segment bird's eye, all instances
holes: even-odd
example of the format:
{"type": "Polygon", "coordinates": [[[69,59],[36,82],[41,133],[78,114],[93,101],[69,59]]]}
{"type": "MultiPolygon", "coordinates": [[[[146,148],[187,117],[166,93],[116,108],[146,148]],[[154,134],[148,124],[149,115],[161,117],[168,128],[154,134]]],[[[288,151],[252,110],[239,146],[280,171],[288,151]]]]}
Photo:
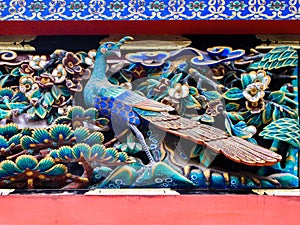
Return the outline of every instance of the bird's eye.
{"type": "Polygon", "coordinates": [[[109,48],[113,46],[111,44],[107,44],[108,49],[109,48]]]}

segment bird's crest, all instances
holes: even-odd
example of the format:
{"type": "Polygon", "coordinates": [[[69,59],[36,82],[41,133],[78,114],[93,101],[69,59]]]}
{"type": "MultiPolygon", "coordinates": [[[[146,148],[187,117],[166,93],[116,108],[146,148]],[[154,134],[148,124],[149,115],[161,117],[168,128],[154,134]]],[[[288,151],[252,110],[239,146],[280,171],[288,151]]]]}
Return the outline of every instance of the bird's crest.
{"type": "Polygon", "coordinates": [[[126,41],[130,41],[135,39],[134,38],[130,36],[126,36],[122,38],[122,40],[121,38],[117,44],[119,46],[123,45],[126,41]]]}
{"type": "Polygon", "coordinates": [[[120,56],[120,52],[119,50],[121,46],[121,45],[125,44],[126,41],[133,40],[133,38],[129,36],[125,36],[117,42],[106,42],[101,45],[98,50],[98,54],[99,53],[103,55],[109,52],[113,52],[117,55],[120,56]]]}

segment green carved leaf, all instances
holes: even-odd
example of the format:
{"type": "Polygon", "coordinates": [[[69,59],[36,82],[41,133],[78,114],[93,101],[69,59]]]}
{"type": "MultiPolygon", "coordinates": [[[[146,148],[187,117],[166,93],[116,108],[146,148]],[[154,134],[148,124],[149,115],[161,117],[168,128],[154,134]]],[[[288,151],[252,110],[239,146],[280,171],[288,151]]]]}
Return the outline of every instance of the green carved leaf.
{"type": "Polygon", "coordinates": [[[0,170],[4,170],[5,171],[7,175],[12,175],[16,173],[21,173],[22,171],[17,166],[15,163],[9,160],[5,160],[0,163],[0,170]]]}
{"type": "Polygon", "coordinates": [[[206,91],[208,92],[203,92],[203,94],[207,99],[209,101],[214,100],[221,99],[221,97],[222,97],[220,93],[216,91],[206,91]]]}
{"type": "Polygon", "coordinates": [[[6,82],[10,77],[10,75],[7,75],[3,77],[0,81],[0,87],[4,87],[4,86],[6,82]]]}
{"type": "Polygon", "coordinates": [[[226,104],[226,111],[235,111],[239,109],[240,105],[241,104],[233,103],[230,103],[226,104]]]}
{"type": "Polygon", "coordinates": [[[250,138],[254,135],[252,133],[244,129],[242,129],[238,127],[234,127],[233,130],[234,135],[240,137],[244,139],[250,138]]]}
{"type": "Polygon", "coordinates": [[[8,110],[6,110],[0,109],[0,119],[3,119],[9,117],[11,114],[12,113],[8,110]]]}
{"type": "Polygon", "coordinates": [[[43,174],[45,174],[49,176],[56,176],[65,174],[68,171],[66,166],[61,164],[56,164],[58,165],[55,165],[49,169],[43,172],[43,174]]]}
{"type": "Polygon", "coordinates": [[[260,114],[255,114],[254,116],[249,119],[247,123],[248,125],[252,125],[256,127],[258,127],[262,125],[262,115],[260,114]]]}
{"type": "Polygon", "coordinates": [[[47,110],[41,105],[39,103],[38,107],[35,107],[34,110],[37,116],[38,114],[39,118],[43,119],[45,118],[47,114],[47,110]]]}
{"type": "Polygon", "coordinates": [[[263,124],[265,124],[269,123],[272,119],[273,108],[271,104],[269,103],[267,103],[266,106],[265,110],[263,111],[262,116],[263,124]]]}
{"type": "Polygon", "coordinates": [[[233,126],[232,127],[231,125],[232,131],[234,134],[234,135],[242,138],[245,139],[251,138],[256,132],[256,128],[253,126],[247,126],[247,124],[243,121],[239,121],[238,123],[233,126]]]}
{"type": "Polygon", "coordinates": [[[77,52],[76,55],[77,56],[81,59],[81,62],[85,62],[85,58],[88,57],[89,57],[87,53],[83,51],[79,51],[81,52],[77,52]]]}
{"type": "Polygon", "coordinates": [[[34,170],[38,171],[43,172],[50,169],[51,167],[55,165],[55,160],[52,158],[48,156],[49,157],[46,157],[40,161],[34,169],[34,170]]]}
{"type": "Polygon", "coordinates": [[[250,71],[259,69],[259,62],[254,62],[252,63],[248,66],[247,71],[250,71]]]}
{"type": "Polygon", "coordinates": [[[231,120],[236,121],[240,121],[245,119],[243,117],[240,113],[236,112],[229,112],[231,113],[228,112],[227,114],[231,120]]]}
{"type": "Polygon", "coordinates": [[[74,132],[74,137],[76,138],[76,142],[79,143],[84,142],[85,139],[88,138],[88,137],[90,134],[89,130],[85,127],[77,127],[74,132]]]}
{"type": "Polygon", "coordinates": [[[187,108],[199,108],[201,106],[197,100],[193,97],[190,95],[185,99],[184,100],[184,106],[187,108]]]}
{"type": "Polygon", "coordinates": [[[159,80],[153,79],[147,79],[147,82],[144,83],[147,84],[151,86],[155,86],[159,84],[161,82],[159,80]]]}
{"type": "Polygon", "coordinates": [[[104,140],[104,135],[100,132],[93,132],[93,133],[89,135],[87,139],[84,140],[84,143],[91,146],[93,145],[102,143],[104,140]]]}
{"type": "Polygon", "coordinates": [[[73,133],[73,132],[70,126],[63,124],[59,125],[53,125],[49,131],[49,135],[50,134],[52,139],[57,140],[67,140],[73,133]]]}
{"type": "Polygon", "coordinates": [[[46,104],[44,105],[50,106],[54,103],[54,99],[51,93],[50,92],[46,92],[44,95],[43,105],[46,104]]]}
{"type": "Polygon", "coordinates": [[[69,97],[71,94],[70,90],[64,85],[58,85],[58,87],[61,91],[63,96],[69,97]]]}
{"type": "Polygon", "coordinates": [[[27,169],[27,168],[31,170],[35,168],[37,166],[38,162],[38,161],[34,156],[28,155],[23,155],[19,156],[16,160],[16,164],[20,170],[21,169],[23,171],[27,169]]]}
{"type": "Polygon", "coordinates": [[[40,91],[41,90],[37,90],[35,91],[31,94],[29,98],[36,98],[40,99],[42,95],[40,91]]]}
{"type": "Polygon", "coordinates": [[[61,88],[58,88],[55,84],[51,89],[51,93],[54,99],[57,100],[59,99],[62,93],[63,92],[59,89],[61,88]]]}
{"type": "Polygon", "coordinates": [[[22,109],[26,107],[28,105],[26,105],[22,103],[7,103],[6,105],[8,108],[12,110],[13,109],[22,109]]]}
{"type": "Polygon", "coordinates": [[[146,92],[147,90],[155,88],[158,84],[159,85],[160,82],[158,80],[152,79],[147,79],[147,81],[143,82],[138,85],[137,90],[146,92]]]}
{"type": "Polygon", "coordinates": [[[108,79],[110,83],[114,84],[115,85],[119,85],[119,81],[115,78],[113,77],[109,77],[109,79],[108,79]]]}
{"type": "Polygon", "coordinates": [[[281,112],[279,108],[277,107],[275,107],[275,108],[272,115],[273,120],[275,121],[281,118],[282,118],[281,112]]]}
{"type": "Polygon", "coordinates": [[[252,79],[251,75],[249,74],[242,74],[241,79],[241,81],[243,89],[244,89],[250,84],[253,82],[252,79]]]}
{"type": "Polygon", "coordinates": [[[189,93],[190,95],[194,95],[198,93],[198,91],[196,87],[190,86],[189,89],[189,93]]]}
{"type": "Polygon", "coordinates": [[[43,143],[48,141],[52,139],[51,138],[47,130],[46,129],[38,128],[34,130],[32,136],[38,143],[43,143]]]}
{"type": "Polygon", "coordinates": [[[73,153],[73,149],[69,146],[63,146],[59,148],[58,151],[58,157],[62,160],[67,160],[74,159],[75,155],[73,153]]]}
{"type": "MultiPolygon", "coordinates": [[[[55,116],[51,115],[47,117],[47,124],[49,124],[49,125],[53,123],[54,119],[54,117],[55,116]]],[[[49,110],[48,111],[49,113],[49,110]]]]}
{"type": "Polygon", "coordinates": [[[11,72],[11,75],[16,76],[21,76],[21,74],[19,68],[20,67],[18,67],[14,68],[11,72]]]}
{"type": "Polygon", "coordinates": [[[281,91],[275,91],[271,93],[268,98],[269,100],[279,104],[280,103],[284,100],[285,96],[285,93],[281,91]]]}
{"type": "Polygon", "coordinates": [[[27,111],[28,114],[33,117],[35,114],[35,109],[32,105],[32,107],[30,107],[27,111]]]}
{"type": "Polygon", "coordinates": [[[90,108],[84,111],[84,115],[85,117],[89,117],[90,119],[94,121],[98,116],[98,110],[95,108],[90,108]]]}
{"type": "Polygon", "coordinates": [[[243,94],[242,90],[238,89],[240,88],[235,87],[233,88],[232,88],[225,92],[223,95],[224,98],[230,100],[238,100],[244,97],[243,94]]]}
{"type": "Polygon", "coordinates": [[[172,83],[173,85],[179,82],[182,77],[182,73],[177,73],[179,74],[175,74],[170,81],[171,81],[171,85],[172,83]]]}

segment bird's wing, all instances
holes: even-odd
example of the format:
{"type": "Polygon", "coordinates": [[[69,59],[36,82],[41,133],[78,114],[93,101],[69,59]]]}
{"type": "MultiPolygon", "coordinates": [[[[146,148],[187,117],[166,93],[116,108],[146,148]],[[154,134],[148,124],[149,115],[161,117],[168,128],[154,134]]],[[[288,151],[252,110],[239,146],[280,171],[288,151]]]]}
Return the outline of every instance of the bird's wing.
{"type": "Polygon", "coordinates": [[[133,107],[145,110],[159,112],[165,112],[174,110],[174,108],[172,107],[156,101],[149,99],[134,92],[120,87],[112,86],[114,87],[108,87],[106,91],[110,96],[115,98],[124,103],[133,107]]]}
{"type": "Polygon", "coordinates": [[[219,153],[236,162],[241,163],[248,165],[255,166],[263,166],[275,164],[275,163],[280,161],[282,157],[278,154],[267,149],[242,139],[238,137],[229,136],[223,131],[217,128],[194,121],[189,119],[183,118],[177,115],[171,115],[167,113],[161,113],[160,115],[152,116],[142,116],[147,120],[166,132],[188,139],[194,142],[205,146],[217,153],[219,153]]]}

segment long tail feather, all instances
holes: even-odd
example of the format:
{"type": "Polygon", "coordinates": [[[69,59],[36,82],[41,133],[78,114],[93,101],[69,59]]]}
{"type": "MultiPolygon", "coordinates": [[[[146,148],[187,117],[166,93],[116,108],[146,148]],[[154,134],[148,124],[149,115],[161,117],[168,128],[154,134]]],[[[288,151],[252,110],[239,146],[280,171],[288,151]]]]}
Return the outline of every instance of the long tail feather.
{"type": "Polygon", "coordinates": [[[238,137],[232,137],[228,136],[225,132],[217,128],[194,121],[189,119],[183,118],[177,115],[171,115],[167,113],[162,113],[154,117],[148,116],[143,116],[143,118],[149,121],[161,129],[167,132],[190,140],[194,142],[205,146],[217,153],[222,154],[226,157],[236,162],[241,163],[248,165],[255,166],[263,166],[272,165],[280,161],[282,157],[278,154],[267,149],[242,139],[238,137]]]}

